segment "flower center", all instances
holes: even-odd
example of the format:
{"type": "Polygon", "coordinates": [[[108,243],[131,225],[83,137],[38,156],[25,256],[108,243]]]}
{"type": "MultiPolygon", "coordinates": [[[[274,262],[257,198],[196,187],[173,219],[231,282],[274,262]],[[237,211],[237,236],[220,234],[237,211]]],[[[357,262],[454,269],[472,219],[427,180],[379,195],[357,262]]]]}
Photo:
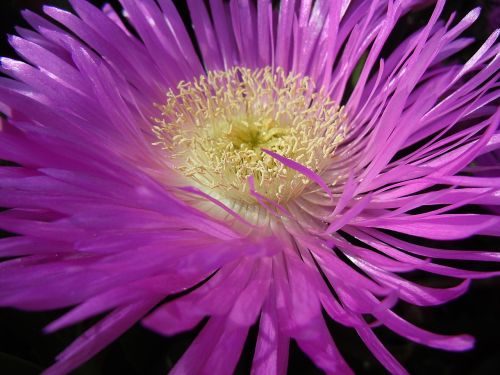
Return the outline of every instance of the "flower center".
{"type": "Polygon", "coordinates": [[[167,95],[167,103],[161,107],[162,115],[154,129],[159,144],[166,150],[174,168],[205,192],[237,202],[256,203],[255,198],[250,194],[249,177],[253,177],[256,193],[279,202],[285,202],[299,195],[310,182],[303,174],[285,165],[261,150],[266,149],[299,163],[318,174],[327,168],[335,149],[345,136],[345,117],[341,108],[321,90],[316,90],[311,78],[285,73],[281,68],[273,69],[269,67],[253,70],[241,67],[237,67],[227,71],[214,71],[193,81],[179,83],[176,92],[171,90],[167,95]]]}

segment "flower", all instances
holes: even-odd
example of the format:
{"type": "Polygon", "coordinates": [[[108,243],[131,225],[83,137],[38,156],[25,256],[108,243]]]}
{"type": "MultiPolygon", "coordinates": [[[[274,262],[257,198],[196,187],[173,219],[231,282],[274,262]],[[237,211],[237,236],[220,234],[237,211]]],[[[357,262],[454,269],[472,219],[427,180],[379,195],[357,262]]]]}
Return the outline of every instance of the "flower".
{"type": "Polygon", "coordinates": [[[435,348],[458,351],[470,349],[474,341],[469,335],[445,336],[420,329],[392,311],[398,299],[420,306],[440,305],[465,293],[471,280],[499,274],[454,268],[438,260],[500,261],[498,252],[445,250],[441,241],[464,239],[474,235],[499,235],[499,216],[467,209],[472,205],[499,205],[498,178],[469,174],[465,169],[478,155],[497,148],[499,63],[496,31],[464,65],[452,58],[472,41],[460,35],[480,14],[475,8],[463,20],[439,20],[445,1],[438,0],[427,23],[389,52],[382,51],[398,20],[420,1],[282,1],[277,9],[269,1],[187,1],[198,51],[171,0],[121,0],[127,18],[138,38],[109,5],[100,10],[83,0],[71,0],[76,15],[54,7],[43,8],[50,21],[27,11],[23,15],[35,31],[21,28],[9,41],[26,62],[2,58],[2,71],[11,78],[0,78],[0,107],[6,118],[0,137],[0,158],[15,164],[0,168],[0,206],[9,208],[0,213],[0,228],[18,235],[0,240],[0,256],[13,258],[0,264],[0,305],[33,310],[75,307],[45,328],[49,333],[106,311],[107,315],[66,349],[44,374],[66,374],[94,355],[139,320],[156,332],[170,336],[193,328],[209,316],[201,332],[173,369],[172,374],[232,373],[250,327],[258,321],[259,330],[252,367],[254,374],[285,374],[291,339],[326,373],[351,374],[326,326],[322,310],[332,319],[355,330],[377,359],[393,374],[406,372],[376,336],[376,326],[383,325],[407,339],[435,348]],[[403,273],[418,270],[463,280],[449,289],[428,288],[406,279],[403,273]],[[432,248],[421,243],[418,238],[434,240],[432,248]]]}

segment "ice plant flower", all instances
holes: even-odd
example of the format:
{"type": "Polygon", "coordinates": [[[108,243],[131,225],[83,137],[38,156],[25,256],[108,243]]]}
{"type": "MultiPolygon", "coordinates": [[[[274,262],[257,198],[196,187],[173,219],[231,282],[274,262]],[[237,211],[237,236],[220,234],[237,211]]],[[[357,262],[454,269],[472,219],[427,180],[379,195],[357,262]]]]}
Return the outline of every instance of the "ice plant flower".
{"type": "Polygon", "coordinates": [[[79,366],[141,319],[148,328],[168,336],[192,329],[208,318],[196,339],[172,370],[172,374],[230,374],[236,366],[250,326],[258,323],[252,374],[286,374],[290,340],[294,340],[316,365],[328,374],[348,374],[352,371],[337,349],[322,312],[338,323],[351,327],[387,370],[398,375],[406,372],[376,336],[380,324],[412,341],[435,348],[456,351],[471,349],[474,340],[468,335],[446,336],[421,329],[392,311],[399,299],[418,306],[440,305],[465,293],[471,279],[497,275],[452,267],[439,260],[499,261],[499,253],[443,249],[443,241],[464,239],[474,235],[499,235],[499,216],[467,207],[500,205],[498,177],[475,175],[465,171],[472,161],[498,147],[499,47],[495,31],[465,64],[452,58],[472,41],[460,35],[478,18],[479,9],[472,10],[464,19],[440,19],[445,1],[438,0],[427,23],[391,50],[387,42],[400,18],[423,2],[375,0],[282,0],[277,7],[271,0],[187,1],[195,42],[171,0],[122,0],[123,17],[107,5],[101,10],[83,0],[71,0],[75,14],[52,7],[44,8],[46,19],[27,11],[23,15],[34,30],[22,28],[9,41],[23,60],[1,59],[0,108],[5,115],[0,136],[0,158],[12,163],[0,168],[0,226],[14,235],[0,240],[0,256],[9,259],[0,264],[0,305],[31,310],[74,307],[45,329],[48,333],[102,313],[108,314],[65,350],[44,374],[64,374],[79,366]],[[409,280],[404,274],[415,269],[456,279],[458,284],[448,289],[429,288],[409,280]],[[419,239],[435,240],[432,248],[419,239]]]}

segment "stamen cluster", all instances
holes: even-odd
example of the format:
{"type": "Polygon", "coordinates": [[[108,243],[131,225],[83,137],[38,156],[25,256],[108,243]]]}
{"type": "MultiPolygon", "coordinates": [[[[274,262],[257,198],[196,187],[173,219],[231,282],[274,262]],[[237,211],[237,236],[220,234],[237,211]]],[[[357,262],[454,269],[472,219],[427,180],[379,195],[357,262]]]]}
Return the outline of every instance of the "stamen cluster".
{"type": "Polygon", "coordinates": [[[217,193],[225,198],[250,203],[255,201],[249,193],[248,177],[253,176],[256,192],[279,202],[284,202],[298,195],[310,181],[302,175],[261,150],[266,149],[299,163],[318,174],[328,166],[334,151],[345,135],[345,116],[341,108],[328,97],[323,90],[317,90],[312,80],[308,77],[285,73],[281,68],[273,69],[269,67],[255,70],[241,67],[236,67],[227,71],[213,71],[190,82],[180,82],[175,93],[172,89],[167,95],[167,103],[161,107],[162,115],[155,129],[159,144],[167,151],[173,165],[182,175],[191,179],[203,190],[217,193]]]}

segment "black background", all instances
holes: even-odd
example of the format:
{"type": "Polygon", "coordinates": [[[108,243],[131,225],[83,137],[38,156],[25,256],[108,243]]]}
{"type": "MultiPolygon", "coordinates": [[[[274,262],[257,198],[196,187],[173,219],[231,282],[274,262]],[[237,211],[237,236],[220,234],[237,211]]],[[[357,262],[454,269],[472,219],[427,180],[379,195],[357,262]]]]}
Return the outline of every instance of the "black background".
{"type": "MultiPolygon", "coordinates": [[[[475,281],[466,295],[446,305],[432,308],[417,308],[404,303],[398,304],[396,311],[419,326],[445,334],[469,333],[476,337],[477,343],[475,350],[463,353],[452,353],[431,349],[408,341],[383,328],[375,330],[386,345],[412,374],[433,374],[454,375],[463,374],[500,375],[500,278],[475,281]]],[[[90,320],[50,335],[41,334],[41,329],[65,311],[39,312],[23,312],[10,309],[0,309],[0,374],[11,375],[37,374],[52,363],[56,355],[97,319],[90,320]]],[[[182,354],[196,335],[196,331],[170,338],[164,338],[137,325],[73,374],[106,375],[112,374],[131,375],[145,374],[150,375],[165,374],[182,354]]],[[[386,373],[351,330],[329,321],[332,334],[341,351],[357,374],[382,374],[386,373]]],[[[18,13],[23,9],[28,8],[39,12],[43,3],[69,9],[68,1],[4,0],[0,6],[0,56],[16,56],[7,43],[6,35],[15,33],[14,26],[18,25],[27,26],[18,13]]],[[[495,25],[491,25],[487,17],[496,1],[449,0],[444,15],[449,15],[453,8],[461,17],[477,5],[484,7],[481,19],[466,33],[483,42],[495,25]]],[[[289,363],[289,374],[321,374],[292,342],[289,363]]],[[[398,32],[391,37],[388,49],[425,21],[429,14],[427,9],[406,17],[398,26],[398,32]]],[[[237,375],[249,373],[257,331],[254,326],[251,331],[236,371],[237,375]]],[[[466,248],[498,248],[498,240],[474,238],[464,243],[451,245],[466,248]]],[[[425,275],[411,275],[414,279],[431,286],[442,286],[442,280],[425,275]]],[[[470,48],[457,57],[463,61],[471,54],[474,48],[470,48]]],[[[186,14],[184,1],[176,1],[182,14],[186,14]]],[[[92,1],[99,6],[104,1],[92,1]]]]}

